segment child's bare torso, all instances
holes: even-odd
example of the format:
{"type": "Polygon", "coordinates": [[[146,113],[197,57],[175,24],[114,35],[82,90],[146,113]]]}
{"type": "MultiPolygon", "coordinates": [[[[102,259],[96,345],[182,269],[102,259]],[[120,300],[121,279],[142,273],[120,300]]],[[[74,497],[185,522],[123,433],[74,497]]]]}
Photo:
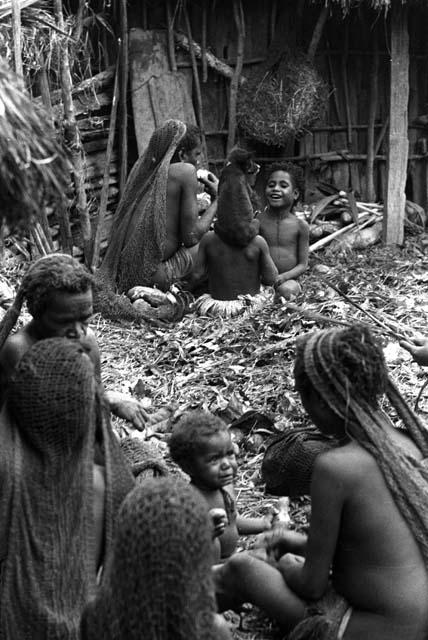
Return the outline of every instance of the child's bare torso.
{"type": "Polygon", "coordinates": [[[271,256],[279,272],[283,273],[292,269],[298,264],[298,252],[300,228],[300,223],[293,212],[289,212],[284,216],[269,214],[266,210],[259,215],[260,227],[260,233],[265,239],[269,247],[271,256]]]}
{"type": "Polygon", "coordinates": [[[228,245],[214,233],[210,233],[209,240],[206,249],[209,284],[209,292],[214,299],[221,300],[230,300],[237,299],[238,295],[245,294],[256,295],[260,290],[260,250],[257,236],[245,247],[239,247],[228,245]]]}
{"type": "MultiPolygon", "coordinates": [[[[345,638],[349,639],[365,637],[376,638],[424,638],[428,630],[428,578],[421,553],[409,526],[398,509],[375,459],[355,442],[329,453],[332,463],[338,468],[347,468],[345,483],[349,490],[344,506],[332,572],[333,585],[352,605],[354,610],[345,638]]],[[[403,434],[398,433],[393,435],[399,445],[416,457],[420,457],[420,453],[413,443],[403,434]]]]}
{"type": "Polygon", "coordinates": [[[206,500],[209,509],[225,509],[227,516],[227,523],[223,534],[215,540],[218,541],[218,555],[215,561],[218,562],[227,558],[235,551],[239,535],[236,520],[236,510],[234,496],[233,486],[231,485],[220,489],[211,491],[199,489],[206,500]],[[224,499],[229,496],[228,500],[224,499]],[[225,496],[226,491],[227,495],[225,496]]]}

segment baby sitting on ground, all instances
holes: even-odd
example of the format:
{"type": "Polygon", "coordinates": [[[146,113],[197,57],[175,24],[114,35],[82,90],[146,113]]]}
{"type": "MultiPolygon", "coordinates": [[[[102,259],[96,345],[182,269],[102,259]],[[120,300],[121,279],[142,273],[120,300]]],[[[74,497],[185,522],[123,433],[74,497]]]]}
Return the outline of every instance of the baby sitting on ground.
{"type": "Polygon", "coordinates": [[[169,450],[172,458],[191,479],[191,484],[195,486],[205,498],[210,510],[224,510],[227,518],[217,524],[216,555],[214,562],[223,561],[233,554],[236,549],[239,534],[249,535],[263,532],[271,528],[273,515],[256,518],[247,518],[239,515],[236,508],[233,481],[237,471],[237,464],[235,451],[228,428],[221,419],[206,411],[198,410],[185,413],[174,428],[169,441],[169,450]]]}

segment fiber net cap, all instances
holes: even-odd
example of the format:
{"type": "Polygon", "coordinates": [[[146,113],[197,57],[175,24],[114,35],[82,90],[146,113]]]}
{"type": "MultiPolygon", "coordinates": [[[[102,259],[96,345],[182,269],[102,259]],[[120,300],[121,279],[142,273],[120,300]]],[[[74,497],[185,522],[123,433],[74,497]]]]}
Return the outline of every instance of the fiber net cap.
{"type": "Polygon", "coordinates": [[[35,448],[47,456],[70,452],[84,436],[88,429],[87,425],[93,409],[95,385],[93,364],[78,342],[60,338],[50,338],[36,343],[23,357],[18,365],[10,385],[8,397],[8,406],[10,415],[16,422],[20,432],[35,448]]]}

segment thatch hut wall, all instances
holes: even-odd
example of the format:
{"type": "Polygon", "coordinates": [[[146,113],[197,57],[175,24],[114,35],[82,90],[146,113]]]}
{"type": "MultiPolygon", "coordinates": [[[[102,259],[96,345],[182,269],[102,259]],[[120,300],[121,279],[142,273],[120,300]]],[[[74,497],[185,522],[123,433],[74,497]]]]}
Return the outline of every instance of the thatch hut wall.
{"type": "MultiPolygon", "coordinates": [[[[384,198],[389,95],[390,61],[389,40],[390,14],[372,8],[369,3],[360,3],[347,14],[343,13],[341,3],[332,4],[315,56],[314,65],[330,88],[328,107],[323,117],[280,147],[268,146],[248,137],[243,141],[254,150],[264,165],[276,157],[290,157],[304,167],[310,192],[319,179],[330,182],[341,189],[353,188],[363,198],[367,196],[367,172],[368,130],[371,104],[374,111],[374,167],[373,172],[374,196],[378,201],[384,198]],[[378,57],[375,85],[377,92],[376,105],[370,81],[375,53],[378,57]]],[[[263,64],[269,54],[269,47],[276,35],[291,49],[307,51],[319,16],[325,4],[304,0],[293,0],[286,3],[274,1],[244,0],[246,33],[243,75],[263,64]]],[[[428,10],[424,3],[409,3],[410,62],[409,133],[409,163],[406,196],[426,208],[428,204],[427,155],[428,126],[421,117],[428,111],[428,85],[425,70],[428,53],[426,34],[428,10]]],[[[236,61],[237,36],[233,16],[232,1],[218,0],[211,3],[188,3],[193,37],[199,44],[202,38],[203,5],[207,7],[207,42],[210,51],[233,67],[236,61]]],[[[220,168],[226,155],[227,119],[229,81],[210,69],[207,83],[201,83],[204,121],[209,157],[214,167],[220,168]]],[[[166,29],[166,3],[148,1],[129,3],[129,26],[150,29],[166,29]]],[[[180,56],[180,67],[190,66],[189,56],[180,56]]],[[[178,12],[174,26],[180,30],[183,26],[178,12]]]]}

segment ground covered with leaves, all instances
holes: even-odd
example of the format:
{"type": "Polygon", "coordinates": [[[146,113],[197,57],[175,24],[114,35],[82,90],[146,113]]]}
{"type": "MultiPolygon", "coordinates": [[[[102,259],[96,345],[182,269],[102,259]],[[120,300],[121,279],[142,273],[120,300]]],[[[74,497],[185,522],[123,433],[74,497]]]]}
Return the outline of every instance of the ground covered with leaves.
{"type": "MultiPolygon", "coordinates": [[[[291,309],[281,304],[270,304],[253,316],[225,321],[188,315],[180,323],[166,329],[112,325],[99,317],[95,327],[101,347],[103,377],[107,387],[140,394],[150,412],[172,402],[177,414],[189,408],[202,407],[214,412],[230,422],[252,408],[272,418],[277,428],[300,425],[307,421],[294,388],[293,365],[295,340],[302,333],[340,323],[347,324],[362,322],[368,324],[382,341],[390,372],[412,407],[426,378],[425,370],[411,360],[410,355],[399,346],[397,338],[428,334],[428,259],[419,238],[409,238],[403,249],[375,247],[356,253],[321,252],[311,256],[311,268],[302,281],[304,292],[291,309]],[[328,287],[330,281],[336,289],[328,287]],[[318,268],[320,264],[330,269],[318,268]]],[[[275,498],[264,494],[259,475],[265,432],[245,432],[240,442],[239,474],[237,484],[238,506],[243,515],[260,515],[277,502],[275,498]]],[[[249,609],[239,616],[233,616],[236,638],[250,640],[278,639],[278,633],[259,612],[249,609]]],[[[292,501],[291,515],[297,526],[306,523],[309,508],[307,500],[292,501]]],[[[428,392],[419,399],[418,412],[428,417],[428,392]]]]}
{"type": "MultiPolygon", "coordinates": [[[[310,268],[302,280],[304,293],[291,307],[273,302],[253,316],[225,321],[188,315],[178,324],[164,328],[115,324],[96,316],[94,323],[102,356],[103,380],[106,388],[133,394],[141,398],[150,414],[169,404],[175,417],[187,409],[201,407],[216,413],[229,423],[252,408],[271,419],[279,429],[307,423],[295,389],[292,372],[296,337],[305,332],[330,326],[363,322],[370,326],[382,341],[390,373],[411,406],[415,406],[422,417],[428,418],[428,390],[423,389],[426,374],[397,343],[399,339],[428,334],[428,261],[422,237],[412,236],[402,249],[375,247],[360,252],[336,253],[332,250],[312,254],[310,268]]],[[[259,474],[266,432],[257,428],[239,434],[240,464],[237,482],[238,508],[243,515],[260,515],[276,504],[276,498],[265,495],[259,474]]],[[[249,609],[239,616],[232,616],[235,638],[242,640],[259,640],[279,638],[278,632],[259,612],[249,609]]],[[[307,523],[309,504],[307,499],[292,501],[291,514],[297,528],[307,523]]],[[[120,435],[126,434],[128,426],[116,418],[114,424],[120,435]]],[[[152,438],[162,450],[166,450],[163,434],[152,438]]]]}

